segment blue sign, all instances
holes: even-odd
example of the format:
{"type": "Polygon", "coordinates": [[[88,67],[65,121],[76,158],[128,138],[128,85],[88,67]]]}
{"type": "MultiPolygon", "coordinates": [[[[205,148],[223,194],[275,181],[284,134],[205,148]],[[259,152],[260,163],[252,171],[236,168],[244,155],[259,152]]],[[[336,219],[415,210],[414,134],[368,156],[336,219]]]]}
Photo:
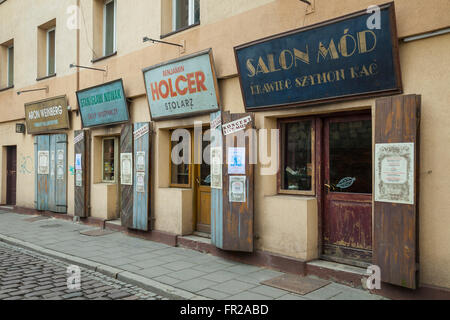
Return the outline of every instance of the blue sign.
{"type": "Polygon", "coordinates": [[[332,100],[401,93],[402,89],[399,64],[394,3],[380,6],[380,29],[370,29],[371,25],[368,22],[372,16],[364,11],[317,25],[304,28],[287,33],[240,46],[235,48],[236,57],[245,106],[247,111],[255,110],[278,106],[298,106],[315,104],[332,100]]]}
{"type": "Polygon", "coordinates": [[[129,121],[129,115],[122,79],[121,79],[90,88],[78,91],[77,94],[78,104],[81,113],[83,128],[108,125],[123,123],[129,121]]]}

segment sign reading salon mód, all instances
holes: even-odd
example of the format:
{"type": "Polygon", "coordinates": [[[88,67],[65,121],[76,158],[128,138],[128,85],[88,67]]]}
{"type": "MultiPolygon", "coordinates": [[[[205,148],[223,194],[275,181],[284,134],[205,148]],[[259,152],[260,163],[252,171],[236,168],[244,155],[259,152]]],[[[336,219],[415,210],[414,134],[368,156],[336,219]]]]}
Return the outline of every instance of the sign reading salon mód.
{"type": "Polygon", "coordinates": [[[301,106],[346,99],[401,93],[402,87],[399,63],[394,3],[380,6],[380,29],[372,29],[373,15],[365,11],[338,18],[327,22],[303,28],[236,47],[235,52],[243,97],[247,112],[276,107],[301,106]]]}
{"type": "Polygon", "coordinates": [[[70,125],[69,122],[68,105],[66,96],[61,96],[53,98],[38,101],[25,104],[25,112],[27,131],[30,134],[34,134],[45,133],[61,129],[69,129],[70,125]]]}
{"type": "Polygon", "coordinates": [[[129,117],[128,108],[124,91],[122,79],[120,79],[93,87],[77,91],[77,97],[82,119],[83,128],[117,124],[127,122],[129,121],[129,117]]]}
{"type": "Polygon", "coordinates": [[[212,53],[212,49],[190,55],[161,64],[144,69],[143,72],[149,106],[152,120],[158,120],[191,116],[199,114],[215,112],[219,110],[219,100],[217,80],[215,74],[212,53]]]}

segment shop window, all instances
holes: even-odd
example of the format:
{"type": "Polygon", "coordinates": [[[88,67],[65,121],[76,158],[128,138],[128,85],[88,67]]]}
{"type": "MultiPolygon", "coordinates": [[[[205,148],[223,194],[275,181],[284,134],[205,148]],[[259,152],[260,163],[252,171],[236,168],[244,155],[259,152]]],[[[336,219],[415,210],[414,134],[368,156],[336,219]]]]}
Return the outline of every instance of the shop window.
{"type": "MultiPolygon", "coordinates": [[[[170,141],[170,149],[169,147],[170,153],[169,157],[170,165],[170,187],[190,188],[191,186],[192,167],[190,163],[183,162],[179,164],[174,162],[171,157],[173,148],[178,145],[183,143],[184,136],[180,136],[178,141],[170,141]]],[[[185,155],[183,148],[178,154],[181,159],[186,158],[191,159],[191,155],[185,155]]],[[[173,136],[172,135],[173,131],[171,131],[169,137],[173,136]]]]}
{"type": "Polygon", "coordinates": [[[103,138],[102,145],[102,178],[103,182],[108,183],[112,183],[116,182],[116,171],[117,173],[116,167],[118,147],[118,142],[116,138],[103,138]]]}
{"type": "Polygon", "coordinates": [[[38,80],[52,76],[56,75],[56,19],[50,21],[45,24],[38,27],[38,75],[37,73],[38,80]]]}
{"type": "Polygon", "coordinates": [[[281,131],[281,158],[280,183],[278,187],[280,193],[314,195],[314,175],[315,171],[314,164],[315,159],[314,154],[315,127],[313,120],[281,120],[279,124],[281,131]]]}

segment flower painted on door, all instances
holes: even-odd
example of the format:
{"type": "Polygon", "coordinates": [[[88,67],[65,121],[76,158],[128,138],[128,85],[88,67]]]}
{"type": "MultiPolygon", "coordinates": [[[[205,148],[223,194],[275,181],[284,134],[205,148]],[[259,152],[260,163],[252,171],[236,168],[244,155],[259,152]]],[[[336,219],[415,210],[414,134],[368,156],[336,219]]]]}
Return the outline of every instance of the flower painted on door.
{"type": "Polygon", "coordinates": [[[356,180],[356,178],[351,177],[348,177],[341,179],[337,185],[335,186],[341,189],[346,189],[352,186],[356,180]]]}

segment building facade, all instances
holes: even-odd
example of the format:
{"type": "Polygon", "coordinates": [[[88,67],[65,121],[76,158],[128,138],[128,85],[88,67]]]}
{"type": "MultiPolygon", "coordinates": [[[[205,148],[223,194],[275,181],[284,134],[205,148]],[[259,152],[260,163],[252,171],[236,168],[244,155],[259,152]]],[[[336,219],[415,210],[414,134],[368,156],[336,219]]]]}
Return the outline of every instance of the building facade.
{"type": "Polygon", "coordinates": [[[377,1],[311,1],[310,5],[297,0],[223,1],[189,0],[77,0],[43,1],[7,0],[0,3],[0,137],[2,169],[0,173],[1,204],[102,221],[117,221],[121,226],[163,239],[178,239],[195,234],[225,252],[246,252],[242,259],[281,260],[285,270],[306,268],[307,262],[321,259],[363,267],[379,264],[384,282],[413,289],[427,287],[450,288],[450,200],[444,195],[450,152],[438,142],[450,136],[447,104],[450,60],[450,2],[435,0],[432,5],[416,0],[377,1]],[[173,162],[173,154],[189,161],[173,162]],[[242,141],[238,138],[243,132],[250,132],[242,141]]]}

